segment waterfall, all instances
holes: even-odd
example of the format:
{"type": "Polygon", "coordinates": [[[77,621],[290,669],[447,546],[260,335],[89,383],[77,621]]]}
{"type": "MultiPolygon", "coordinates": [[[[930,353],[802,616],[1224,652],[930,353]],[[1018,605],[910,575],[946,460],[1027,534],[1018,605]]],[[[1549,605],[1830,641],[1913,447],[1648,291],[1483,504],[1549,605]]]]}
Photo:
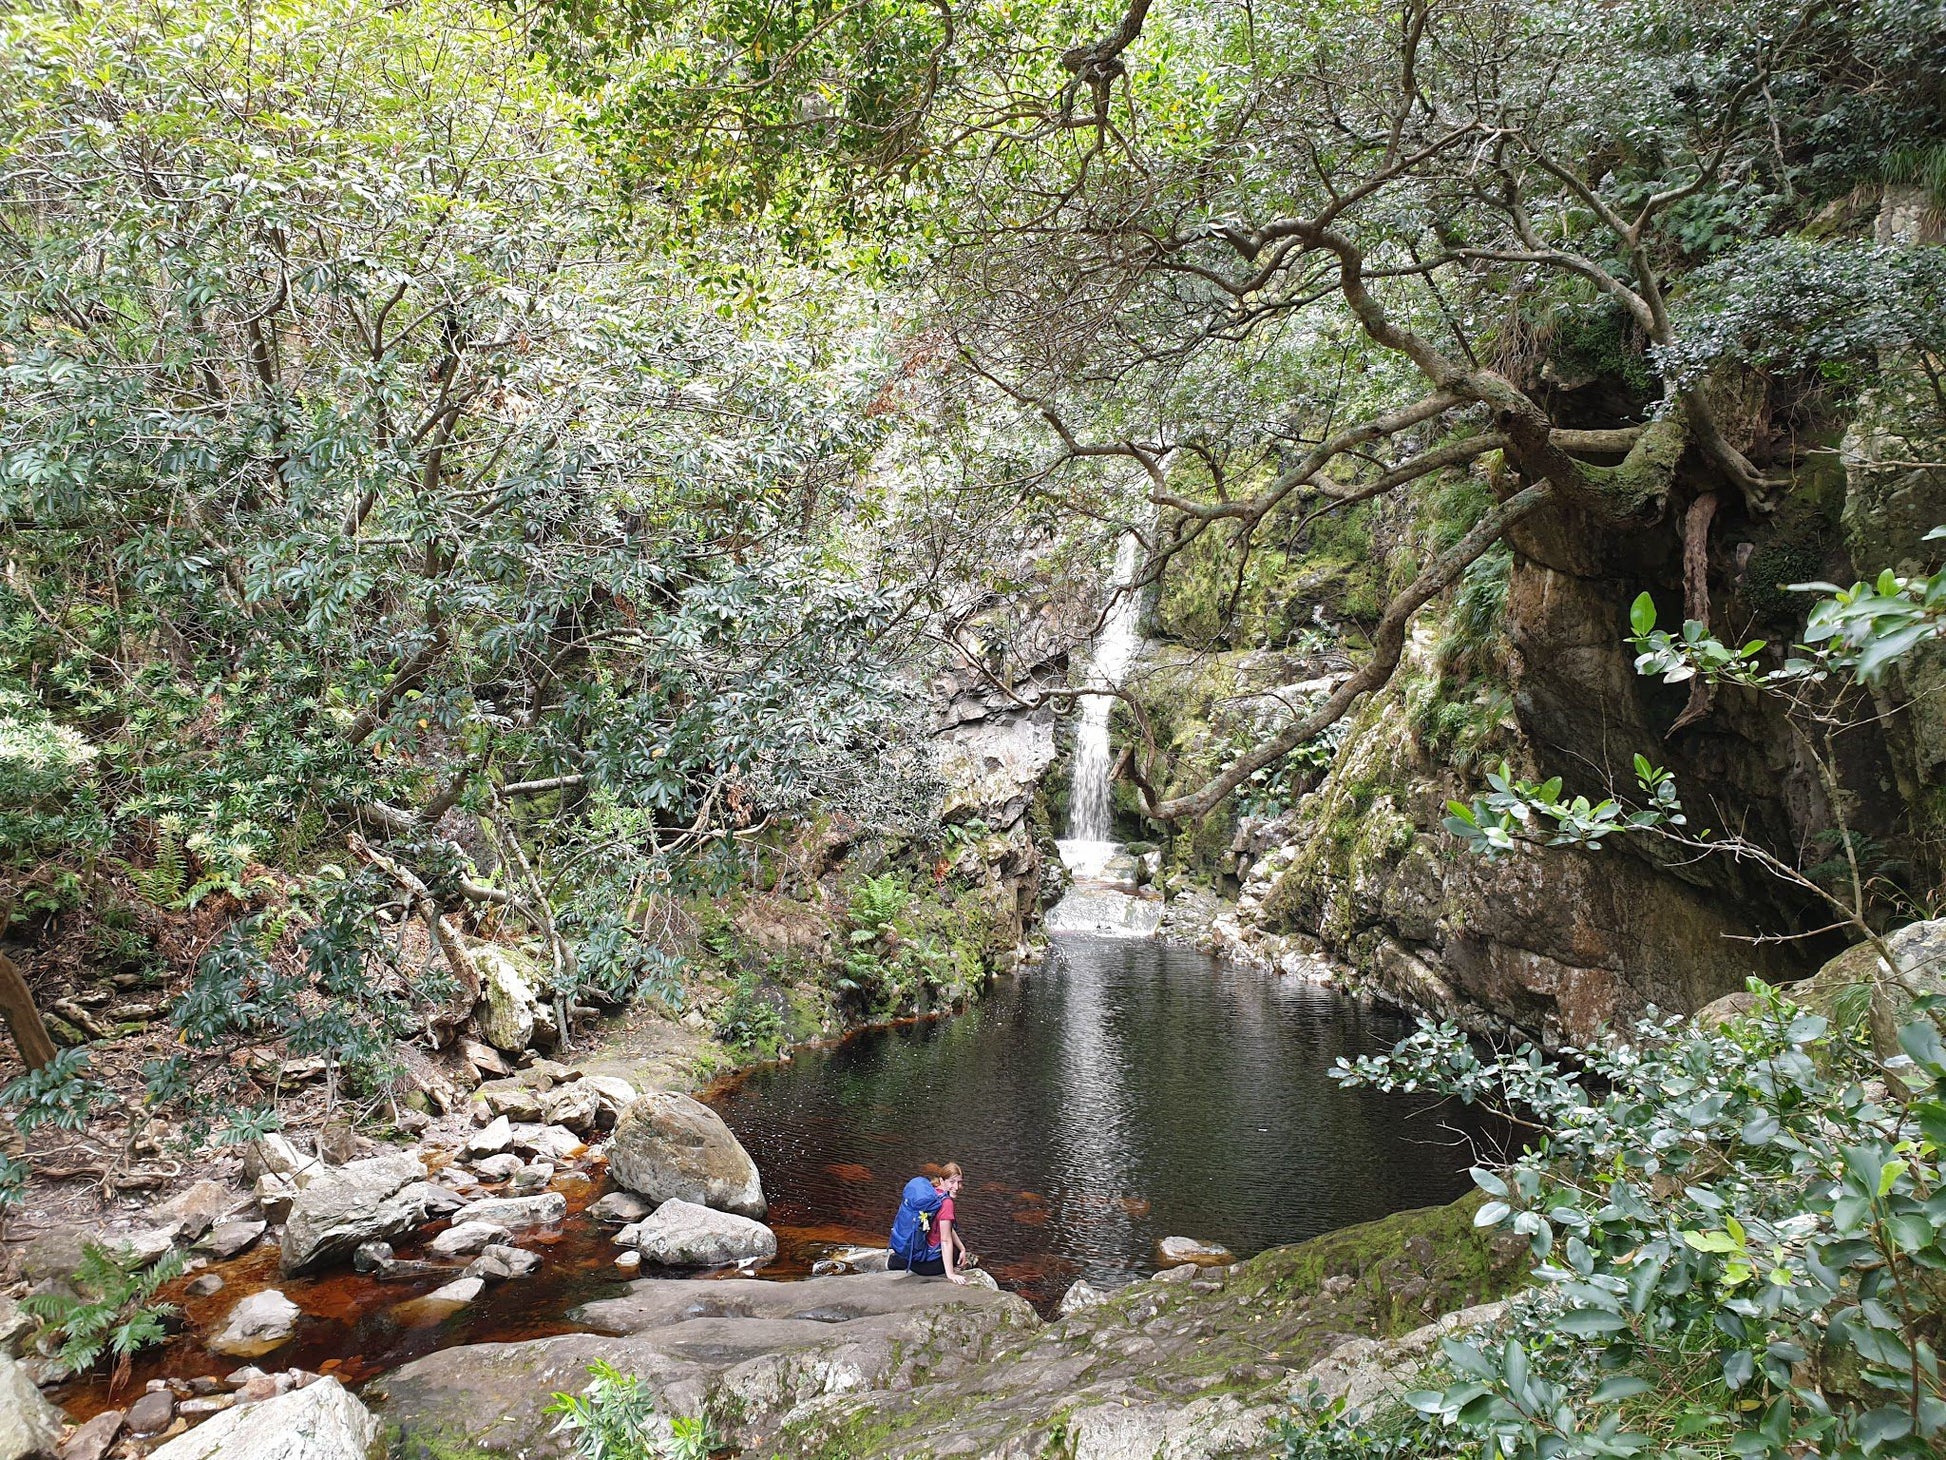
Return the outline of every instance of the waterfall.
{"type": "MultiPolygon", "coordinates": [[[[1117,849],[1112,840],[1109,721],[1115,698],[1107,695],[1084,695],[1071,765],[1070,813],[1067,839],[1062,844],[1064,859],[1080,877],[1098,875],[1117,849]]],[[[1111,584],[1112,602],[1094,649],[1091,684],[1100,687],[1119,687],[1135,651],[1140,608],[1138,593],[1124,592],[1137,573],[1139,546],[1136,536],[1129,532],[1119,542],[1111,584]]]]}

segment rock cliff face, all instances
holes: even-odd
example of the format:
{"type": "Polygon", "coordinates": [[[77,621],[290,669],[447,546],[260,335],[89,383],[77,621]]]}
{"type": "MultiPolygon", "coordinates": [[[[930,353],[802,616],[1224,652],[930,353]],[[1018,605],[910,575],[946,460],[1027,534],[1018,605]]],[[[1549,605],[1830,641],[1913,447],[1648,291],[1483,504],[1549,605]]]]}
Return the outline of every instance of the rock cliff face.
{"type": "Polygon", "coordinates": [[[994,919],[996,947],[1016,948],[1036,922],[1049,876],[1059,876],[1059,856],[1032,815],[1039,784],[1056,758],[1055,715],[1051,706],[1022,706],[1062,676],[1064,660],[1052,656],[1034,665],[1012,696],[970,667],[944,670],[931,686],[936,715],[933,758],[946,787],[942,820],[970,829],[949,870],[981,887],[994,919]]]}
{"type": "Polygon", "coordinates": [[[1242,893],[1243,905],[1266,930],[1311,934],[1364,983],[1400,1003],[1477,1027],[1508,1023],[1550,1046],[1585,1041],[1604,1023],[1619,1024],[1653,1007],[1684,1013],[1741,986],[1752,973],[1785,980],[1806,971],[1792,958],[1738,939],[1752,927],[1709,888],[1683,880],[1622,851],[1524,850],[1494,862],[1465,851],[1440,826],[1447,797],[1465,794],[1461,777],[1416,750],[1408,722],[1405,685],[1379,694],[1359,717],[1334,772],[1286,825],[1284,844],[1252,865],[1242,893]]]}

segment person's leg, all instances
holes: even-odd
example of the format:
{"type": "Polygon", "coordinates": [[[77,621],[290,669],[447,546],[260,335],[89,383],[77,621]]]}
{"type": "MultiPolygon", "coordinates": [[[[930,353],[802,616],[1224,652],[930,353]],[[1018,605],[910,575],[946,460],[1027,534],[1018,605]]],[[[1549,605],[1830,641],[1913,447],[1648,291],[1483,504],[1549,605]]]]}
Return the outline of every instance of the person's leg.
{"type": "Polygon", "coordinates": [[[888,1260],[888,1271],[909,1271],[922,1276],[943,1276],[945,1270],[942,1256],[934,1255],[912,1262],[901,1256],[895,1255],[888,1260]]]}

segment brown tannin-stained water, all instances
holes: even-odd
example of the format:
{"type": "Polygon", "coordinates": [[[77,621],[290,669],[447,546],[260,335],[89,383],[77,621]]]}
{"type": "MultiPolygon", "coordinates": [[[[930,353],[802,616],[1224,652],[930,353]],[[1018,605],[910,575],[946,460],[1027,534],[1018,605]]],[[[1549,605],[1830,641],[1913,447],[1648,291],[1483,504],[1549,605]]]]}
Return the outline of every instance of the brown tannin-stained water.
{"type": "MultiPolygon", "coordinates": [[[[876,1028],[725,1081],[705,1095],[745,1143],[761,1172],[781,1252],[758,1276],[794,1280],[837,1244],[882,1245],[905,1180],[949,1159],[967,1168],[959,1215],[971,1248],[1000,1282],[1049,1312],[1075,1277],[1110,1285],[1155,1271],[1154,1243],[1173,1234],[1220,1242],[1238,1256],[1464,1193],[1478,1142],[1490,1148],[1505,1135],[1458,1105],[1340,1088],[1327,1074],[1336,1059],[1386,1049],[1412,1027],[1406,1018],[1332,992],[1146,940],[1059,935],[1045,965],[997,983],[982,1003],[963,1016],[876,1028]]],[[[544,1256],[534,1277],[490,1285],[476,1302],[435,1322],[414,1322],[409,1303],[459,1274],[388,1283],[339,1265],[315,1276],[282,1279],[271,1245],[211,1268],[226,1280],[220,1293],[195,1299],[181,1280],[161,1295],[183,1306],[184,1332],[140,1357],[112,1397],[104,1374],[67,1384],[53,1396],[78,1420],[130,1402],[150,1379],[225,1375],[246,1364],[327,1372],[354,1386],[436,1349],[573,1332],[572,1308],[621,1289],[611,1232],[582,1214],[609,1186],[598,1163],[590,1181],[556,1180],[571,1209],[560,1228],[515,1237],[544,1256]],[[304,1313],[293,1341],[253,1361],[211,1353],[203,1344],[240,1300],[269,1286],[282,1290],[304,1313]]],[[[436,1225],[397,1248],[401,1259],[421,1258],[436,1225]]]]}
{"type": "Polygon", "coordinates": [[[800,1271],[830,1242],[883,1244],[904,1181],[950,1159],[966,1168],[959,1214],[968,1244],[997,1279],[1047,1312],[1076,1277],[1111,1286],[1155,1271],[1155,1242],[1172,1234],[1219,1242],[1240,1257],[1411,1207],[1450,1201],[1471,1188],[1465,1169],[1507,1135],[1457,1103],[1341,1088],[1327,1074],[1337,1058],[1386,1050],[1413,1027],[1410,1019],[1316,986],[1226,964],[1197,952],[1146,940],[1057,935],[1045,964],[997,984],[973,1011],[955,1018],[874,1029],[730,1080],[708,1097],[750,1151],[762,1174],[783,1262],[800,1271]]]}

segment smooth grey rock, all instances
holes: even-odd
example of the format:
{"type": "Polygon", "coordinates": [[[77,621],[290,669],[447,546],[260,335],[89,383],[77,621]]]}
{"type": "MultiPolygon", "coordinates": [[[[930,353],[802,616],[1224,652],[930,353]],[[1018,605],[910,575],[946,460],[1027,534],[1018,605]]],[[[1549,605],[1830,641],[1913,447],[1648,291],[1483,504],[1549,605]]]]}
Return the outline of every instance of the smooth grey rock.
{"type": "Polygon", "coordinates": [[[513,1230],[556,1224],[566,1215],[567,1199],[559,1193],[548,1192],[529,1196],[508,1196],[483,1198],[463,1206],[455,1216],[455,1223],[470,1222],[492,1223],[513,1230]]]}
{"type": "Polygon", "coordinates": [[[622,1224],[639,1222],[654,1209],[654,1204],[631,1192],[616,1191],[604,1195],[587,1209],[588,1215],[596,1222],[622,1224]]]}
{"type": "Polygon", "coordinates": [[[554,1179],[555,1167],[550,1161],[536,1161],[521,1168],[513,1177],[510,1184],[512,1190],[516,1192],[532,1192],[545,1188],[554,1179]]]}
{"type": "Polygon", "coordinates": [[[395,1253],[390,1243],[382,1241],[370,1241],[361,1244],[355,1249],[352,1258],[353,1269],[363,1274],[382,1270],[394,1261],[395,1253]]]}
{"type": "Polygon", "coordinates": [[[643,1095],[622,1111],[606,1146],[611,1174],[618,1184],[660,1203],[676,1198],[753,1218],[762,1217],[767,1209],[757,1168],[717,1113],[687,1096],[665,1091],[643,1095]]]}
{"type": "Polygon", "coordinates": [[[425,1301],[433,1303],[446,1303],[461,1307],[476,1300],[485,1289],[485,1281],[476,1277],[462,1277],[427,1294],[425,1301]]]}
{"type": "Polygon", "coordinates": [[[615,1245],[629,1248],[633,1248],[640,1237],[641,1221],[628,1223],[613,1234],[611,1240],[615,1245]]]}
{"type": "Polygon", "coordinates": [[[359,1160],[317,1176],[297,1194],[285,1227],[280,1265],[288,1275],[310,1269],[350,1252],[364,1242],[389,1238],[412,1230],[426,1221],[429,1195],[441,1191],[424,1181],[425,1169],[418,1157],[402,1153],[359,1160]]]}
{"type": "Polygon", "coordinates": [[[174,1396],[165,1388],[146,1392],[131,1404],[125,1414],[125,1425],[131,1433],[143,1436],[159,1434],[172,1423],[175,1413],[174,1396]]]}
{"type": "Polygon", "coordinates": [[[542,1112],[541,1092],[517,1079],[502,1079],[483,1083],[473,1093],[473,1101],[496,1116],[504,1115],[515,1121],[538,1121],[542,1112]]]}
{"type": "Polygon", "coordinates": [[[466,1141],[464,1148],[468,1155],[484,1157],[496,1155],[507,1150],[513,1139],[512,1124],[508,1117],[503,1114],[497,1116],[485,1126],[471,1134],[466,1141]]]}
{"type": "Polygon", "coordinates": [[[448,1187],[433,1182],[417,1182],[402,1190],[399,1195],[401,1200],[409,1198],[421,1203],[430,1218],[436,1219],[450,1216],[466,1204],[466,1199],[448,1187]]]}
{"type": "Polygon", "coordinates": [[[178,1194],[154,1208],[150,1215],[159,1225],[178,1224],[180,1238],[191,1241],[200,1237],[240,1200],[240,1194],[225,1184],[210,1179],[200,1179],[178,1194]]]}
{"type": "Polygon", "coordinates": [[[639,1224],[636,1245],[645,1262],[667,1267],[697,1268],[723,1266],[750,1259],[775,1257],[777,1249],[775,1233],[758,1221],[675,1198],[661,1204],[652,1215],[639,1224]]]}
{"type": "Polygon", "coordinates": [[[520,1123],[513,1126],[513,1144],[515,1149],[529,1153],[534,1159],[563,1160],[584,1149],[586,1143],[573,1132],[562,1126],[530,1123],[520,1123]]]}
{"type": "Polygon", "coordinates": [[[63,1416],[43,1397],[22,1366],[9,1356],[0,1355],[0,1460],[24,1460],[30,1456],[53,1452],[58,1445],[63,1427],[63,1416]]]}
{"type": "Polygon", "coordinates": [[[265,1220],[247,1219],[232,1219],[218,1222],[206,1232],[196,1245],[219,1260],[231,1258],[247,1250],[259,1240],[267,1229],[265,1220]]]}
{"type": "Polygon", "coordinates": [[[518,1155],[508,1153],[489,1157],[474,1163],[473,1169],[484,1181],[501,1182],[508,1180],[524,1167],[525,1163],[518,1155]]]}
{"type": "Polygon", "coordinates": [[[224,1278],[213,1272],[207,1272],[198,1275],[188,1283],[186,1291],[190,1296],[199,1297],[211,1296],[223,1290],[226,1285],[224,1278]]]}
{"type": "Polygon", "coordinates": [[[245,1358],[254,1358],[267,1353],[289,1341],[295,1332],[302,1311],[281,1292],[275,1289],[265,1289],[243,1299],[233,1307],[222,1329],[208,1340],[208,1347],[214,1352],[245,1358]]]}
{"type": "Polygon", "coordinates": [[[503,1281],[531,1276],[541,1265],[542,1259],[539,1253],[504,1244],[493,1244],[486,1247],[475,1261],[465,1269],[463,1276],[483,1278],[488,1281],[503,1281]]]}
{"type": "Polygon", "coordinates": [[[435,1256],[454,1257],[474,1255],[493,1243],[501,1241],[509,1235],[509,1229],[496,1223],[474,1220],[459,1223],[450,1227],[432,1240],[428,1248],[435,1256]]]}
{"type": "Polygon", "coordinates": [[[111,1409],[102,1412],[80,1426],[62,1444],[59,1452],[60,1460],[102,1460],[123,1429],[125,1415],[119,1410],[111,1409]]]}
{"type": "Polygon", "coordinates": [[[222,1413],[151,1452],[150,1460],[277,1460],[376,1460],[383,1452],[380,1423],[336,1380],[327,1376],[289,1393],[222,1413]]]}
{"type": "Polygon", "coordinates": [[[631,1248],[620,1253],[615,1260],[615,1266],[622,1271],[632,1273],[640,1268],[642,1262],[641,1253],[631,1248]]]}
{"type": "Polygon", "coordinates": [[[1207,1266],[1226,1265],[1234,1261],[1234,1255],[1220,1245],[1182,1236],[1166,1236],[1156,1243],[1158,1260],[1166,1266],[1191,1265],[1207,1266]]]}
{"type": "Polygon", "coordinates": [[[583,1135],[593,1133],[597,1128],[602,1108],[602,1096],[597,1089],[582,1080],[557,1087],[546,1093],[542,1101],[542,1118],[549,1123],[583,1135]]]}

